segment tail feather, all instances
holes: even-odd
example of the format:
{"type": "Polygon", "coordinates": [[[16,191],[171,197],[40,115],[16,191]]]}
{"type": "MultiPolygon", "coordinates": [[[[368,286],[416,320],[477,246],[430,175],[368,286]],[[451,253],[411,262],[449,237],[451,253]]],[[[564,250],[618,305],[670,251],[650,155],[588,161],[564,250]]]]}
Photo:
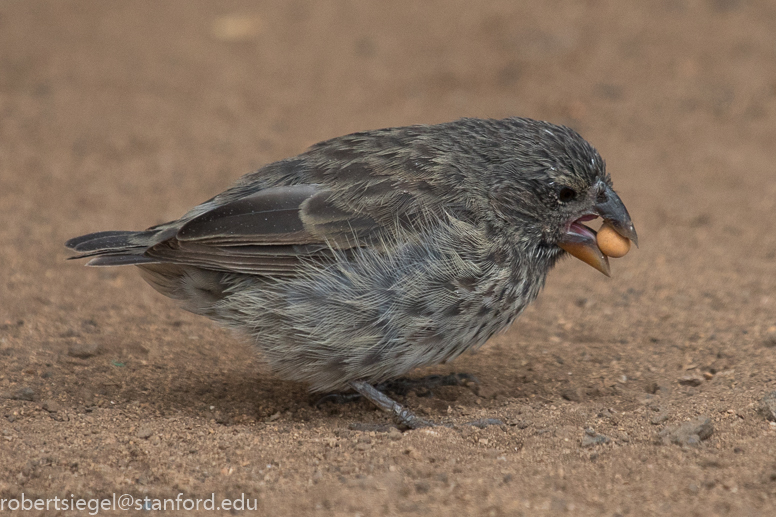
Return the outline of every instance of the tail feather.
{"type": "Polygon", "coordinates": [[[104,266],[142,264],[152,263],[157,261],[144,256],[144,252],[150,246],[147,242],[149,237],[148,232],[118,231],[105,231],[85,235],[68,240],[65,245],[79,254],[68,259],[78,259],[92,257],[97,257],[88,262],[88,266],[104,266]]]}
{"type": "Polygon", "coordinates": [[[78,252],[86,252],[109,248],[118,248],[130,246],[129,237],[134,235],[139,232],[127,231],[103,231],[72,238],[65,243],[66,247],[78,252]]]}
{"type": "MultiPolygon", "coordinates": [[[[157,260],[141,255],[123,254],[121,255],[107,255],[99,256],[90,260],[86,265],[89,266],[109,266],[134,265],[158,263],[157,260]]],[[[70,257],[73,258],[83,258],[83,256],[70,257]]]]}

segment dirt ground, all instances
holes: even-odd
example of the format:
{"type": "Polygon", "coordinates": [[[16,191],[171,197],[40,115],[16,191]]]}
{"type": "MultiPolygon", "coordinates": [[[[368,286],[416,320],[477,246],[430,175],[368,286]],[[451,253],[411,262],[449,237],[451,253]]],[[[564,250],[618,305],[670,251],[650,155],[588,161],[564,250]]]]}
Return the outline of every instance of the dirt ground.
{"type": "Polygon", "coordinates": [[[113,494],[155,498],[246,498],[248,508],[230,511],[242,515],[711,515],[760,516],[776,515],[776,424],[769,421],[760,401],[776,389],[776,3],[768,0],[407,1],[125,2],[4,0],[0,10],[0,499],[111,498],[113,494]],[[362,129],[453,120],[462,116],[499,117],[521,115],[572,125],[599,149],[638,228],[642,248],[615,262],[611,280],[576,260],[563,261],[551,274],[546,289],[515,325],[472,355],[416,375],[465,371],[480,378],[480,387],[449,387],[399,398],[424,416],[456,426],[398,433],[354,429],[352,424],[387,424],[389,419],[365,402],[317,405],[305,386],[275,380],[244,340],[180,309],[146,285],[133,268],[87,269],[66,260],[65,239],[95,230],[144,228],[176,217],[260,165],[298,153],[316,141],[362,129]],[[479,417],[499,417],[505,424],[480,430],[462,424],[479,417]]]}

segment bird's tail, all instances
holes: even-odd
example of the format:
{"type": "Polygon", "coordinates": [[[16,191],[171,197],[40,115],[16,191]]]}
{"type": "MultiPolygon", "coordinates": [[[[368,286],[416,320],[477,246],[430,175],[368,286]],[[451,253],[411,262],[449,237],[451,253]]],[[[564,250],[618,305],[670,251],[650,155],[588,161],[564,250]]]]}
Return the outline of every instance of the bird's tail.
{"type": "Polygon", "coordinates": [[[146,250],[157,242],[159,231],[148,230],[139,232],[127,231],[105,231],[85,235],[68,240],[64,245],[79,254],[68,258],[75,259],[94,257],[86,265],[91,266],[102,266],[133,265],[153,263],[158,261],[143,255],[146,250]]]}
{"type": "Polygon", "coordinates": [[[151,247],[175,235],[177,228],[160,226],[143,231],[107,231],[89,234],[68,240],[64,245],[79,254],[68,258],[73,259],[92,257],[87,266],[104,266],[135,265],[140,267],[142,277],[155,289],[164,295],[182,301],[183,308],[192,312],[215,318],[215,304],[225,296],[222,278],[226,273],[204,270],[199,268],[171,263],[145,256],[145,252],[151,247]]]}

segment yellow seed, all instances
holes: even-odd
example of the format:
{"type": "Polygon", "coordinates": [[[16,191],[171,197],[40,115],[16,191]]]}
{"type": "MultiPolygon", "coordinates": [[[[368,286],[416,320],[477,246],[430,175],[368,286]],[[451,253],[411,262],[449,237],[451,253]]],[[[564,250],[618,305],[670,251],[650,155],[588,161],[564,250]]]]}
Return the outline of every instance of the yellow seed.
{"type": "Polygon", "coordinates": [[[631,244],[630,240],[620,235],[608,224],[604,224],[598,232],[596,239],[599,248],[604,255],[614,258],[621,258],[629,252],[631,244]]]}

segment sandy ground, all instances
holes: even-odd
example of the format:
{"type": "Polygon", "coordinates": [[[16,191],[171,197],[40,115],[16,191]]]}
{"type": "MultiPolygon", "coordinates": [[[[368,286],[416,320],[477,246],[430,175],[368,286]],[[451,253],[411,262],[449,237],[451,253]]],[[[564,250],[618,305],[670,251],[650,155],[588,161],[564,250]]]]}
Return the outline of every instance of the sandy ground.
{"type": "Polygon", "coordinates": [[[112,498],[112,494],[154,498],[244,498],[258,510],[231,510],[242,515],[699,515],[767,516],[776,514],[776,426],[759,410],[762,398],[776,388],[776,4],[770,0],[556,1],[457,1],[99,2],[4,0],[0,10],[0,498],[112,498]],[[577,261],[566,260],[552,273],[545,292],[514,326],[475,354],[423,373],[469,372],[482,380],[479,388],[451,387],[400,399],[430,418],[457,426],[401,433],[352,430],[351,424],[384,424],[390,421],[366,402],[316,407],[305,386],[274,380],[244,341],[180,309],[145,285],[132,268],[91,270],[66,260],[65,239],[91,231],[142,228],[174,218],[262,164],[296,154],[316,141],[361,129],[452,120],[461,116],[502,117],[514,114],[572,125],[600,150],[640,233],[641,249],[616,262],[611,280],[577,261]],[[484,416],[501,418],[506,424],[478,430],[460,424],[484,416]]]}

